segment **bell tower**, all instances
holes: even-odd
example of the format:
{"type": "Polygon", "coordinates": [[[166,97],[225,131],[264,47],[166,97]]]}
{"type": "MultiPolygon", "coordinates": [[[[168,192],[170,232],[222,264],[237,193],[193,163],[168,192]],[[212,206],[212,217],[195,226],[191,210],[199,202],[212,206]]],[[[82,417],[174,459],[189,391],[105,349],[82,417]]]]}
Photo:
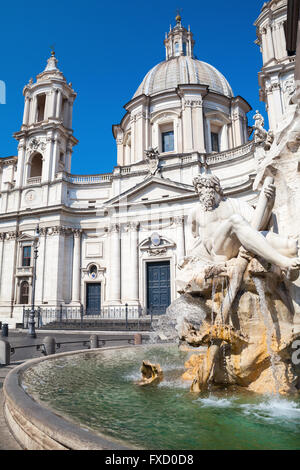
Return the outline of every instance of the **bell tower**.
{"type": "Polygon", "coordinates": [[[270,0],[269,2],[265,2],[258,18],[254,24],[256,27],[257,40],[255,42],[260,48],[263,63],[262,68],[258,75],[260,88],[260,99],[265,102],[269,120],[269,128],[274,131],[278,130],[282,121],[284,115],[289,111],[289,107],[293,104],[293,97],[295,90],[294,71],[295,73],[295,56],[289,56],[287,52],[286,37],[287,9],[287,0],[270,0]]]}
{"type": "Polygon", "coordinates": [[[23,119],[21,130],[13,135],[19,143],[18,148],[18,161],[16,181],[16,188],[23,188],[35,184],[46,185],[55,182],[58,172],[70,172],[73,146],[79,142],[73,135],[72,124],[72,114],[73,104],[76,96],[71,83],[68,84],[63,74],[57,67],[57,61],[54,50],[47,62],[45,70],[36,77],[36,83],[32,78],[24,88],[23,93],[25,100],[23,119]]]}

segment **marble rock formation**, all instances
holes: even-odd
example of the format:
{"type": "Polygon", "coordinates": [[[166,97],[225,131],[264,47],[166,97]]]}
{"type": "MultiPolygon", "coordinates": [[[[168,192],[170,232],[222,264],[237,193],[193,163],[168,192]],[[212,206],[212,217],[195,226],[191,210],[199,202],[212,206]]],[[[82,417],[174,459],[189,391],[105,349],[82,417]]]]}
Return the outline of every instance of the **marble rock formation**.
{"type": "Polygon", "coordinates": [[[219,322],[217,319],[222,309],[222,301],[227,293],[227,289],[222,288],[222,279],[216,280],[216,294],[213,306],[210,298],[206,301],[210,306],[211,310],[199,329],[191,324],[185,323],[185,328],[181,330],[180,340],[191,346],[207,345],[207,351],[192,355],[185,365],[187,370],[183,376],[183,379],[192,381],[191,390],[195,392],[203,391],[210,387],[236,385],[258,393],[297,393],[297,387],[299,383],[298,373],[291,361],[292,345],[298,335],[294,331],[293,318],[294,316],[284,279],[263,267],[257,260],[253,259],[247,269],[239,293],[232,305],[230,325],[222,323],[222,314],[219,322]]]}

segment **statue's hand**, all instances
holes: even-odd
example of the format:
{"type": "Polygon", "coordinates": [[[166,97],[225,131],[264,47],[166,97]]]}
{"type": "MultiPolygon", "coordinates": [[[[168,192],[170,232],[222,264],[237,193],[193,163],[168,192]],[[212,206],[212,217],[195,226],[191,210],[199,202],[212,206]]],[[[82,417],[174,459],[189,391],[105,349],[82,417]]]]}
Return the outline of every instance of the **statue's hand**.
{"type": "Polygon", "coordinates": [[[267,198],[268,198],[269,202],[273,202],[275,199],[276,192],[276,188],[274,184],[270,184],[264,189],[264,193],[267,198]]]}

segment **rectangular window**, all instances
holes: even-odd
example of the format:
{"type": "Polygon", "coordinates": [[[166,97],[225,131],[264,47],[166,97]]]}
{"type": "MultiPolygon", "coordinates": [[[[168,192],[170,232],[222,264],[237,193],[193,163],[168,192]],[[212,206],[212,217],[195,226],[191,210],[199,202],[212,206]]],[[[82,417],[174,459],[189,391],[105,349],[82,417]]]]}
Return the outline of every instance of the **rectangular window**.
{"type": "Polygon", "coordinates": [[[23,247],[22,258],[22,266],[27,267],[31,265],[31,246],[25,246],[23,247]]]}
{"type": "Polygon", "coordinates": [[[174,131],[169,131],[167,132],[163,132],[162,135],[162,152],[169,152],[174,151],[174,131]]]}
{"type": "Polygon", "coordinates": [[[219,134],[217,133],[212,132],[211,135],[211,141],[212,151],[217,152],[219,152],[220,151],[219,146],[219,134]]]}

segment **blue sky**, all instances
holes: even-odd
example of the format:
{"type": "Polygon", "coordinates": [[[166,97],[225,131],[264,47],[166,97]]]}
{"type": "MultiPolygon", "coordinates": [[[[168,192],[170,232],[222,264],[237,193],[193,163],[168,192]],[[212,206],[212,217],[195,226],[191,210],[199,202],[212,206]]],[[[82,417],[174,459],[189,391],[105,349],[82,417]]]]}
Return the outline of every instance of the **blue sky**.
{"type": "Polygon", "coordinates": [[[20,129],[23,112],[23,98],[22,91],[25,84],[43,70],[50,53],[50,46],[54,44],[59,67],[78,94],[73,111],[73,124],[74,134],[80,141],[73,151],[72,174],[92,174],[112,171],[116,163],[116,146],[112,134],[112,124],[118,124],[124,114],[123,105],[129,101],[145,75],[152,67],[165,58],[164,37],[170,25],[174,26],[177,7],[181,8],[182,22],[186,27],[190,24],[196,42],[194,51],[198,59],[210,63],[223,73],[233,88],[234,94],[243,96],[254,109],[248,114],[249,124],[253,124],[252,116],[258,108],[266,118],[265,106],[259,99],[257,74],[262,64],[259,48],[254,42],[256,38],[254,23],[264,2],[260,0],[245,2],[238,0],[215,0],[210,2],[187,0],[181,3],[170,0],[141,2],[136,0],[126,1],[66,0],[46,2],[34,0],[28,2],[16,0],[9,2],[2,2],[0,35],[2,47],[0,73],[0,79],[6,83],[6,104],[0,104],[0,157],[17,155],[17,143],[11,135],[20,129]]]}

